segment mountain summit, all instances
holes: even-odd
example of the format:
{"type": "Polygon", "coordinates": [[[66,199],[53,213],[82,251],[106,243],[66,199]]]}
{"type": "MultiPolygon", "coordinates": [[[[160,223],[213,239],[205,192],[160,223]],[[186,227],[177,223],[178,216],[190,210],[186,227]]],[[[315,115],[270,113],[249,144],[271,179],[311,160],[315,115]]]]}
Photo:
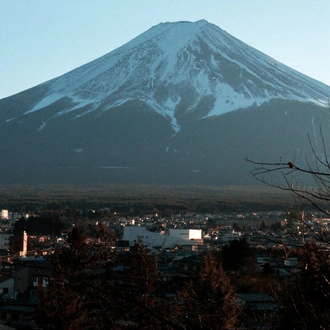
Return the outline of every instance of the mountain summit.
{"type": "Polygon", "coordinates": [[[330,87],[306,76],[284,65],[233,37],[213,24],[202,20],[194,23],[188,22],[164,23],[158,24],[121,47],[85,65],[19,94],[0,100],[0,124],[4,139],[0,149],[1,158],[5,160],[3,169],[9,182],[71,182],[74,177],[75,183],[114,181],[121,182],[164,183],[244,183],[244,158],[251,155],[268,159],[307,152],[303,137],[311,131],[317,143],[321,142],[317,136],[317,125],[323,121],[327,109],[330,87]],[[281,145],[286,134],[285,127],[292,132],[298,130],[297,137],[281,145]],[[278,137],[279,131],[283,136],[276,140],[273,134],[278,137]]]}

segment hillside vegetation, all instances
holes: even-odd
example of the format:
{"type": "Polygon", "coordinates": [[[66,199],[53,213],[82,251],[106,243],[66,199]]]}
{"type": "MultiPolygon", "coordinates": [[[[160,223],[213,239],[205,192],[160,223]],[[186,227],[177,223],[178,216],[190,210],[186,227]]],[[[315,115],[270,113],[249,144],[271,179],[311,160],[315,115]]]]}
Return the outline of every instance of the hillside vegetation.
{"type": "Polygon", "coordinates": [[[151,209],[179,211],[202,212],[241,211],[270,210],[286,208],[290,207],[291,201],[290,197],[279,192],[263,187],[233,186],[216,187],[210,186],[163,186],[141,185],[99,185],[91,186],[39,185],[33,186],[8,185],[0,187],[0,204],[3,209],[9,209],[14,212],[19,211],[26,212],[37,208],[41,210],[71,208],[101,208],[108,207],[123,211],[128,208],[134,208],[147,210],[151,209]]]}

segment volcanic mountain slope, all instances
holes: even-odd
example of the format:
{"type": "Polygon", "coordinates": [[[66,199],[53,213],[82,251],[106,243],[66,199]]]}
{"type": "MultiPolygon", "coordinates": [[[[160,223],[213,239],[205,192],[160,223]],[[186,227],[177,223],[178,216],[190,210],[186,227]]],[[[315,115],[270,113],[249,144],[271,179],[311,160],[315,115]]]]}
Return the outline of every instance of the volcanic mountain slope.
{"type": "Polygon", "coordinates": [[[321,146],[318,126],[322,123],[324,133],[329,124],[328,98],[330,94],[330,87],[314,80],[282,64],[231,36],[219,28],[205,21],[192,22],[162,23],[152,28],[118,49],[66,74],[11,97],[0,100],[0,124],[2,135],[0,150],[2,162],[2,182],[17,183],[88,183],[95,182],[194,184],[243,184],[247,182],[249,169],[244,159],[248,157],[259,160],[271,161],[286,157],[303,158],[311,152],[308,144],[307,133],[311,136],[316,149],[321,146]]]}

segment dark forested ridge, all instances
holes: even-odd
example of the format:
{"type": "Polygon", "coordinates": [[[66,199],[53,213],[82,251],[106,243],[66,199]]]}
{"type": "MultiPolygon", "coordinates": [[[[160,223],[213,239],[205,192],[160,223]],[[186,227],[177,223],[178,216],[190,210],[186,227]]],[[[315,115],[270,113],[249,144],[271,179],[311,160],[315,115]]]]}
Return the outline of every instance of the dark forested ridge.
{"type": "Polygon", "coordinates": [[[156,208],[163,211],[168,210],[176,211],[183,210],[201,212],[238,211],[272,210],[292,205],[289,196],[264,187],[248,186],[225,186],[221,187],[205,186],[172,186],[140,185],[106,185],[84,186],[60,185],[0,185],[0,204],[3,209],[9,209],[14,212],[27,212],[31,210],[51,210],[67,208],[98,208],[111,207],[124,212],[128,209],[145,210],[156,208]]]}

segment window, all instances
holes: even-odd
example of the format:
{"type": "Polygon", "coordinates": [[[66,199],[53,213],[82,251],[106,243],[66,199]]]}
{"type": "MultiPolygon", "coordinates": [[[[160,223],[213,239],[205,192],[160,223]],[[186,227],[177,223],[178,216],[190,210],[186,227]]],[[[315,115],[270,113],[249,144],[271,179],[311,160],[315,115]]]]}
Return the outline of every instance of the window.
{"type": "Polygon", "coordinates": [[[31,316],[29,315],[23,315],[23,322],[27,322],[31,321],[31,316]]]}
{"type": "Polygon", "coordinates": [[[2,291],[3,294],[8,294],[8,288],[3,288],[2,291]]]}

